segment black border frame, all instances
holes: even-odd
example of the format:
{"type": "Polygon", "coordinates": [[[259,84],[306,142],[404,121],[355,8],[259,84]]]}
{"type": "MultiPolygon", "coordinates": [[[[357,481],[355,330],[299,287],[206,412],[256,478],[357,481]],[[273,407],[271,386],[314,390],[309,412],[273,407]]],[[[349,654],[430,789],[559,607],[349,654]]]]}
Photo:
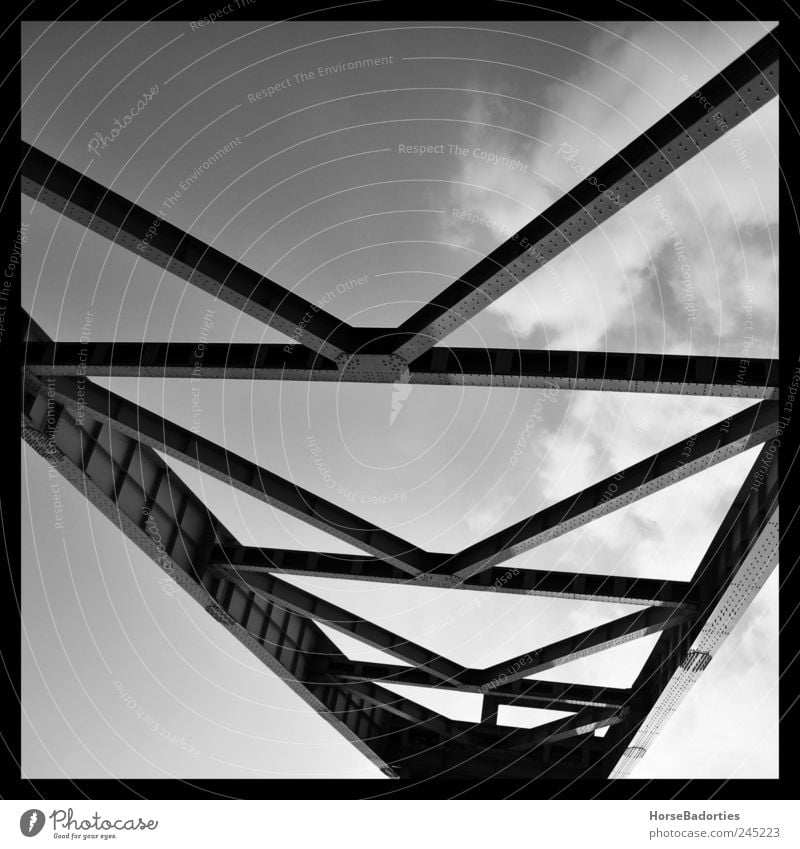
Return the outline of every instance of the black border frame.
{"type": "MultiPolygon", "coordinates": [[[[0,513],[1,547],[7,566],[1,621],[6,624],[2,644],[3,725],[0,729],[0,799],[131,799],[224,798],[251,799],[479,798],[582,799],[797,799],[797,782],[792,782],[790,732],[781,730],[778,779],[559,781],[536,780],[524,782],[492,779],[479,783],[437,779],[425,782],[350,780],[211,779],[199,781],[175,779],[24,779],[20,777],[19,687],[21,674],[20,557],[19,466],[12,457],[4,466],[0,513]]],[[[774,2],[640,2],[559,3],[557,9],[521,0],[483,0],[472,5],[410,0],[351,0],[340,6],[321,0],[284,7],[282,17],[305,20],[585,20],[752,20],[779,21],[775,33],[781,47],[780,139],[783,150],[797,150],[800,70],[792,55],[800,39],[800,15],[789,0],[774,2]]],[[[196,20],[219,7],[218,0],[196,3],[180,0],[169,5],[148,0],[131,0],[102,4],[81,0],[59,4],[35,0],[13,4],[0,30],[2,85],[6,96],[8,125],[0,137],[5,168],[1,197],[6,253],[10,255],[18,225],[20,46],[21,20],[196,20]]],[[[798,542],[796,485],[799,425],[796,416],[784,432],[780,457],[781,493],[780,593],[779,614],[781,667],[780,716],[782,729],[795,727],[798,714],[797,656],[798,651],[798,542]]],[[[780,406],[785,404],[787,383],[800,361],[800,335],[794,329],[792,279],[782,284],[779,292],[781,381],[780,406]]],[[[793,161],[783,155],[780,170],[780,234],[785,245],[800,237],[800,220],[792,189],[793,161]]],[[[0,352],[5,387],[20,387],[19,317],[8,310],[0,352]]],[[[14,389],[14,409],[3,417],[7,445],[18,446],[21,392],[14,389]]],[[[237,20],[276,19],[278,7],[257,3],[237,11],[237,20]]],[[[20,309],[19,277],[9,305],[20,309]]]]}

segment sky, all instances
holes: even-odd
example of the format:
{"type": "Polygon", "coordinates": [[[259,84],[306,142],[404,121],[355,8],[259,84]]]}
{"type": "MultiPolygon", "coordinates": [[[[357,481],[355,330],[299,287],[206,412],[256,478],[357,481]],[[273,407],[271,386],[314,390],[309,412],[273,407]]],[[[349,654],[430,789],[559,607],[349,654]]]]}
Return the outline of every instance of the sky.
{"type": "MultiPolygon", "coordinates": [[[[575,168],[594,169],[761,37],[771,24],[727,23],[252,24],[231,20],[200,28],[187,23],[27,23],[23,30],[23,138],[155,213],[173,196],[166,219],[314,302],[332,292],[325,309],[355,325],[395,326],[580,179],[575,168]],[[97,141],[154,86],[150,101],[105,148],[97,141]],[[234,147],[207,169],[202,163],[233,139],[234,147]],[[367,57],[381,60],[368,70],[345,67],[367,57]],[[422,144],[444,152],[408,153],[422,144]]],[[[188,597],[163,593],[159,569],[76,492],[63,486],[65,529],[55,528],[47,464],[26,447],[23,454],[23,774],[29,777],[380,777],[377,770],[188,597]]],[[[391,385],[203,380],[199,433],[428,550],[454,552],[753,403],[741,400],[497,388],[413,386],[393,418],[391,385]],[[525,431],[534,409],[542,419],[525,431]]],[[[777,104],[772,102],[443,341],[444,345],[777,356],[777,104]]],[[[208,342],[286,342],[286,337],[24,197],[23,305],[54,339],[77,339],[90,316],[91,340],[197,341],[213,310],[208,342]]],[[[633,772],[633,777],[771,777],[777,773],[777,576],[773,575],[674,718],[633,772]]],[[[629,612],[628,606],[297,577],[291,581],[465,665],[486,666],[629,612]]],[[[509,561],[510,566],[689,580],[755,457],[752,450],[509,561]]],[[[354,553],[358,550],[172,460],[168,461],[244,544],[354,553]]],[[[656,639],[648,638],[547,672],[550,679],[627,687],[656,639]]],[[[189,381],[119,378],[96,382],[188,428],[193,424],[189,381]]],[[[454,718],[479,719],[480,696],[395,689],[454,718]]],[[[336,633],[334,640],[354,659],[380,654],[336,633]]],[[[551,718],[504,710],[500,721],[526,724],[551,718]]]]}

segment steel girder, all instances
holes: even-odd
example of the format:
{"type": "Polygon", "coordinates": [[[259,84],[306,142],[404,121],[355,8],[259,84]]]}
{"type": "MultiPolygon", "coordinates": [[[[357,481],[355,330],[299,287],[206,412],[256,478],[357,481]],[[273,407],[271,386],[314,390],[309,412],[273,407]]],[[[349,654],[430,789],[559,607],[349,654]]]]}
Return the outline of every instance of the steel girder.
{"type": "MultiPolygon", "coordinates": [[[[408,766],[398,767],[397,762],[414,761],[444,750],[457,759],[499,759],[512,769],[524,756],[529,767],[534,761],[539,769],[545,768],[540,758],[546,747],[575,738],[581,743],[589,746],[596,761],[602,751],[593,742],[593,730],[622,722],[627,710],[624,705],[597,700],[579,704],[574,698],[569,702],[581,721],[559,722],[558,727],[543,729],[496,728],[448,719],[389,691],[367,677],[347,674],[353,665],[335,649],[316,653],[305,669],[306,678],[303,683],[315,693],[327,693],[329,698],[361,699],[355,707],[351,702],[347,711],[352,713],[377,708],[407,723],[404,727],[387,727],[378,739],[365,741],[384,759],[391,762],[392,772],[409,775],[408,766]]],[[[375,646],[417,663],[417,674],[428,675],[441,686],[448,689],[462,688],[454,674],[464,675],[466,670],[378,627],[283,582],[259,582],[254,585],[246,578],[211,568],[222,585],[239,587],[244,597],[266,598],[272,602],[275,610],[284,610],[309,620],[317,619],[375,646]]],[[[578,768],[584,769],[586,754],[563,748],[564,765],[556,770],[557,777],[574,777],[578,768]]],[[[597,693],[596,689],[586,688],[577,694],[597,693]]],[[[527,688],[520,685],[519,690],[523,695],[527,688]]],[[[458,761],[449,767],[458,768],[458,761]]]]}
{"type": "Polygon", "coordinates": [[[769,35],[394,331],[351,327],[29,145],[23,148],[22,191],[59,212],[280,330],[306,346],[207,346],[201,376],[419,383],[634,391],[753,397],[767,400],[640,463],[609,479],[453,556],[427,553],[85,380],[90,374],[184,376],[198,366],[191,345],[53,343],[34,329],[27,351],[23,437],[178,583],[389,776],[422,779],[432,776],[555,778],[625,776],[663,726],[775,566],[777,554],[777,464],[774,445],[764,449],[691,582],[664,582],[522,570],[500,588],[495,564],[776,435],[777,368],[775,362],[586,352],[431,349],[440,339],[771,99],[777,92],[777,46],[769,35]],[[474,589],[641,603],[646,609],[484,670],[467,669],[278,579],[274,571],[474,589]],[[243,549],[158,456],[154,446],[373,554],[374,558],[243,549]],[[621,690],[526,680],[525,676],[655,631],[663,632],[632,688],[621,690]],[[380,686],[379,681],[484,694],[482,721],[477,726],[449,720],[380,686]],[[411,663],[413,667],[352,662],[324,635],[315,618],[411,663]],[[575,710],[575,715],[532,730],[496,726],[498,709],[506,703],[575,710]],[[616,203],[601,194],[601,184],[615,195],[616,203]],[[604,739],[593,732],[611,725],[604,739]]]}
{"type": "MultiPolygon", "coordinates": [[[[502,349],[436,348],[417,358],[409,372],[409,382],[416,385],[437,385],[615,391],[767,399],[777,399],[778,365],[774,360],[671,355],[502,349]]],[[[300,346],[207,343],[200,354],[195,343],[92,342],[87,344],[59,342],[26,344],[24,352],[25,366],[37,375],[75,375],[77,370],[87,376],[120,376],[221,379],[327,381],[355,381],[367,379],[352,370],[339,370],[333,362],[300,346]]]]}
{"type": "Polygon", "coordinates": [[[458,578],[468,578],[490,567],[507,560],[598,518],[677,482],[772,438],[776,434],[778,426],[778,401],[762,401],[721,422],[716,424],[613,475],[465,549],[455,557],[453,569],[458,578]]]}
{"type": "Polygon", "coordinates": [[[48,385],[29,376],[24,389],[22,438],[141,549],[174,581],[387,775],[397,777],[368,742],[398,728],[389,713],[373,706],[361,712],[362,701],[314,684],[311,664],[321,658],[346,660],[313,621],[244,592],[206,567],[215,535],[225,530],[195,495],[149,446],[110,427],[108,423],[88,416],[76,416],[56,400],[48,385]],[[303,679],[312,678],[307,687],[303,679]]]}
{"type": "MultiPolygon", "coordinates": [[[[674,627],[693,617],[697,611],[687,606],[673,607],[651,607],[617,619],[510,660],[482,670],[468,669],[382,628],[265,572],[234,573],[245,586],[288,608],[357,638],[366,644],[383,651],[444,682],[459,681],[485,691],[542,671],[659,631],[674,627]]],[[[230,570],[221,573],[231,575],[230,570]]]]}
{"type": "MultiPolygon", "coordinates": [[[[601,755],[593,734],[594,730],[622,722],[626,708],[617,701],[599,700],[597,688],[576,688],[545,682],[523,682],[498,689],[491,696],[498,703],[525,702],[531,692],[538,706],[551,703],[575,708],[576,715],[532,730],[481,726],[450,720],[395,695],[373,682],[335,673],[350,663],[313,623],[316,618],[416,665],[415,672],[429,675],[444,686],[470,676],[467,670],[269,575],[251,574],[246,582],[238,576],[224,574],[209,561],[215,540],[231,536],[150,446],[112,426],[109,420],[62,405],[52,377],[43,383],[30,374],[26,379],[24,438],[200,604],[386,773],[398,775],[386,762],[439,758],[446,749],[450,771],[464,759],[474,765],[487,762],[513,774],[522,768],[546,769],[542,751],[574,739],[589,747],[559,750],[565,763],[554,771],[560,777],[573,777],[585,768],[589,750],[595,760],[601,755]]],[[[476,692],[476,684],[466,681],[458,687],[476,692]]]]}
{"type": "MultiPolygon", "coordinates": [[[[398,328],[390,351],[410,363],[516,285],[674,171],[776,96],[778,91],[778,44],[770,33],[666,115],[458,279],[398,328]]],[[[364,350],[386,350],[386,332],[364,350]]]]}
{"type": "MultiPolygon", "coordinates": [[[[330,661],[349,663],[336,648],[317,640],[313,662],[302,660],[309,698],[324,712],[337,705],[332,713],[345,733],[389,775],[418,775],[433,768],[468,776],[474,770],[489,769],[516,776],[520,771],[557,777],[594,774],[607,757],[593,732],[604,725],[630,725],[629,706],[591,705],[592,714],[583,709],[568,721],[552,724],[534,734],[517,734],[521,729],[503,732],[502,741],[475,735],[468,726],[449,725],[445,735],[439,717],[418,721],[411,728],[391,726],[398,718],[410,721],[407,707],[400,711],[382,688],[363,691],[368,682],[346,675],[330,680],[330,661]],[[558,754],[558,766],[550,765],[554,745],[568,746],[558,754]],[[367,744],[375,733],[383,742],[376,749],[367,744]],[[382,726],[372,717],[375,710],[381,710],[382,726]],[[354,717],[366,711],[371,712],[364,722],[354,717]],[[322,673],[317,662],[324,657],[322,673]]],[[[283,582],[264,571],[248,571],[238,575],[235,567],[208,567],[221,545],[230,545],[231,535],[216,524],[213,538],[206,533],[204,581],[218,604],[206,606],[210,613],[232,629],[240,621],[248,632],[238,637],[253,649],[251,616],[260,617],[262,630],[273,628],[276,611],[300,617],[296,627],[316,618],[416,666],[418,672],[432,676],[439,686],[483,693],[486,700],[485,719],[495,717],[498,705],[524,703],[531,684],[520,679],[528,675],[650,633],[668,629],[684,634],[697,613],[697,604],[652,607],[482,671],[466,669],[283,582]]],[[[48,377],[46,394],[36,376],[26,378],[34,399],[25,405],[29,424],[47,413],[48,405],[59,404],[59,420],[76,422],[88,412],[95,427],[130,443],[116,454],[132,458],[134,441],[157,458],[147,440],[176,454],[202,463],[206,454],[166,435],[171,425],[156,415],[157,429],[147,417],[154,415],[76,378],[48,377]]],[[[114,519],[112,507],[121,500],[123,491],[117,478],[105,505],[105,514],[114,519]]],[[[692,585],[684,597],[705,601],[707,594],[701,585],[692,585]]],[[[92,471],[86,462],[72,470],[76,485],[92,471]]],[[[290,654],[283,658],[292,674],[301,662],[290,654]]],[[[36,429],[26,427],[26,439],[44,444],[36,429]]],[[[80,435],[73,443],[84,453],[86,438],[80,435]]],[[[716,575],[710,564],[702,565],[700,573],[716,575]]],[[[181,536],[171,531],[171,541],[181,536]]]]}
{"type": "Polygon", "coordinates": [[[367,522],[335,505],[192,432],[130,402],[123,398],[88,381],[80,390],[75,380],[64,377],[51,377],[49,386],[59,403],[79,413],[88,412],[97,419],[110,423],[115,430],[140,440],[146,445],[163,450],[168,454],[268,504],[388,561],[414,574],[425,553],[399,538],[367,522]]]}
{"type": "MultiPolygon", "coordinates": [[[[23,141],[22,189],[26,194],[270,325],[331,361],[350,379],[394,382],[406,367],[460,325],[727,132],[774,97],[778,89],[778,48],[773,35],[767,35],[758,43],[494,251],[396,329],[378,328],[353,328],[287,290],[23,141]]],[[[317,379],[324,379],[324,368],[317,379]]]]}
{"type": "Polygon", "coordinates": [[[632,713],[616,734],[609,733],[609,747],[605,767],[612,778],[626,777],[645,753],[701,674],[713,660],[720,647],[777,565],[779,538],[778,509],[779,482],[777,445],[767,444],[754,463],[691,582],[700,601],[700,613],[695,620],[672,632],[662,635],[633,685],[631,702],[632,713]]]}
{"type": "Polygon", "coordinates": [[[526,569],[490,568],[479,574],[462,581],[454,581],[452,576],[434,572],[412,576],[384,561],[366,556],[340,555],[294,550],[247,547],[231,541],[225,541],[212,552],[212,562],[222,567],[228,567],[240,573],[255,572],[337,578],[476,591],[630,604],[676,607],[693,604],[688,582],[632,577],[526,569]]]}
{"type": "Polygon", "coordinates": [[[175,226],[27,143],[22,142],[21,188],[25,194],[173,274],[285,334],[323,357],[333,360],[355,344],[355,331],[343,322],[297,295],[183,231],[175,226]]]}
{"type": "Polygon", "coordinates": [[[472,682],[491,690],[500,685],[522,679],[528,675],[541,672],[620,645],[635,639],[676,627],[695,617],[695,612],[687,608],[674,609],[661,607],[651,607],[622,617],[543,647],[480,671],[472,678],[472,682]]]}
{"type": "MultiPolygon", "coordinates": [[[[526,751],[541,742],[542,732],[524,734],[482,731],[473,736],[474,726],[449,720],[369,682],[353,682],[330,676],[324,667],[331,662],[344,664],[348,661],[315,625],[311,616],[298,615],[298,595],[314,610],[316,616],[334,624],[336,615],[348,626],[346,614],[287,585],[266,594],[251,591],[209,567],[208,557],[215,537],[227,533],[206,507],[150,447],[89,416],[77,417],[58,402],[49,385],[29,376],[25,386],[23,438],[180,586],[388,776],[397,777],[379,753],[397,736],[423,729],[443,739],[460,738],[463,745],[477,749],[508,744],[510,752],[523,745],[526,751]]],[[[604,705],[585,717],[599,728],[622,720],[622,710],[604,705]]],[[[378,632],[401,643],[400,639],[368,623],[345,629],[366,640],[378,632]]],[[[411,650],[406,642],[399,654],[427,669],[420,655],[425,649],[411,650]]],[[[559,740],[571,736],[569,728],[560,728],[559,740]]],[[[384,639],[372,639],[373,644],[389,649],[384,639]]],[[[444,663],[433,661],[430,666],[436,670],[444,663]]]]}
{"type": "MultiPolygon", "coordinates": [[[[623,708],[631,696],[631,689],[591,686],[556,682],[539,679],[517,679],[492,687],[490,699],[501,705],[505,704],[568,711],[575,711],[585,707],[612,708],[623,708]]],[[[401,666],[375,662],[331,660],[326,667],[334,675],[343,680],[359,682],[368,681],[417,687],[477,693],[489,693],[485,686],[469,682],[464,678],[443,679],[413,667],[401,666]]]]}
{"type": "Polygon", "coordinates": [[[248,573],[238,578],[242,583],[277,604],[314,620],[321,621],[335,629],[355,637],[366,644],[389,654],[443,680],[461,677],[465,668],[420,646],[297,587],[266,573],[248,573]]]}

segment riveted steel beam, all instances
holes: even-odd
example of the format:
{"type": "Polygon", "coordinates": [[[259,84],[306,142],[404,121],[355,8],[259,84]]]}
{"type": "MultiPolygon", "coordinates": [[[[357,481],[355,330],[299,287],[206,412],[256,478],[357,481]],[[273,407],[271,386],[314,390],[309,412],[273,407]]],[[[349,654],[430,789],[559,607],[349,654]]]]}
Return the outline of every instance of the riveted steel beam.
{"type": "Polygon", "coordinates": [[[776,446],[766,445],[752,467],[691,581],[701,604],[697,618],[672,632],[662,635],[633,685],[631,701],[634,711],[618,729],[608,733],[609,749],[604,773],[614,779],[627,777],[661,731],[705,669],[713,662],[714,657],[777,564],[779,531],[778,510],[778,458],[776,446]]]}
{"type": "Polygon", "coordinates": [[[37,375],[76,375],[112,377],[121,376],[168,378],[310,380],[335,381],[342,379],[339,370],[334,362],[303,346],[208,343],[200,350],[195,343],[92,342],[84,345],[78,342],[36,343],[24,343],[22,360],[26,369],[37,375]]]}
{"type": "Polygon", "coordinates": [[[597,729],[620,723],[625,715],[626,709],[584,708],[575,714],[529,729],[501,726],[486,722],[474,723],[446,718],[371,682],[357,683],[348,682],[338,685],[349,691],[361,694],[372,704],[382,706],[413,725],[437,733],[438,745],[457,740],[462,747],[482,751],[500,746],[508,752],[530,751],[536,747],[593,732],[597,729]]]}
{"type": "Polygon", "coordinates": [[[181,586],[204,572],[217,535],[228,535],[220,523],[209,514],[205,506],[150,448],[90,417],[78,416],[65,409],[54,396],[48,383],[29,379],[24,386],[22,438],[116,524],[181,586]]]}
{"type": "MultiPolygon", "coordinates": [[[[631,695],[630,689],[601,687],[541,680],[518,679],[495,687],[490,692],[499,704],[504,704],[546,709],[576,711],[584,707],[620,708],[626,705],[631,695]]],[[[381,663],[335,659],[328,662],[325,666],[336,678],[343,680],[401,684],[409,686],[477,693],[485,692],[485,687],[469,683],[468,678],[475,678],[475,671],[468,676],[444,680],[416,668],[381,663]]]]}
{"type": "Polygon", "coordinates": [[[479,671],[471,671],[468,679],[470,683],[477,684],[486,692],[492,692],[494,688],[546,670],[666,629],[673,628],[693,618],[696,612],[683,608],[652,607],[628,615],[561,640],[546,646],[479,671]]]}
{"type": "Polygon", "coordinates": [[[482,386],[560,390],[591,390],[767,399],[778,398],[778,364],[776,360],[595,352],[546,351],[507,349],[436,348],[420,356],[410,371],[389,363],[367,368],[362,361],[360,370],[353,365],[354,358],[343,358],[341,367],[301,346],[209,343],[199,353],[195,343],[79,342],[26,343],[23,354],[24,366],[37,375],[127,376],[220,379],[374,382],[409,382],[416,385],[482,386]]]}
{"type": "Polygon", "coordinates": [[[455,575],[467,579],[488,568],[518,555],[600,517],[649,495],[772,438],[777,432],[778,401],[762,401],[595,484],[463,550],[455,557],[455,575]]]}
{"type": "Polygon", "coordinates": [[[160,216],[143,208],[31,145],[22,142],[21,188],[23,193],[160,267],[283,333],[332,361],[357,345],[359,336],[353,328],[301,297],[178,228],[160,216]]]}
{"type": "Polygon", "coordinates": [[[475,735],[458,735],[445,739],[421,725],[407,729],[389,743],[383,753],[394,772],[402,779],[423,783],[427,780],[452,779],[480,780],[488,778],[533,780],[538,779],[569,780],[594,775],[605,750],[605,738],[598,738],[592,731],[581,733],[570,725],[577,722],[563,722],[562,728],[539,729],[500,728],[495,740],[477,739],[475,735]]]}
{"type": "Polygon", "coordinates": [[[465,671],[463,667],[381,627],[272,575],[251,572],[238,575],[238,579],[261,595],[300,614],[324,623],[341,632],[355,637],[366,644],[383,651],[398,659],[409,663],[443,680],[457,678],[465,671]]]}
{"type": "Polygon", "coordinates": [[[545,389],[553,393],[562,390],[621,391],[627,392],[768,399],[777,398],[779,374],[776,360],[611,352],[460,348],[436,347],[426,352],[411,363],[409,370],[411,384],[421,384],[545,389]]]}
{"type": "Polygon", "coordinates": [[[462,581],[444,570],[452,567],[447,562],[447,555],[436,555],[445,564],[436,566],[436,571],[413,576],[382,560],[366,556],[341,555],[295,550],[258,548],[223,543],[212,552],[212,562],[224,568],[229,566],[239,572],[262,572],[335,578],[485,592],[656,606],[678,607],[693,604],[688,582],[632,577],[500,567],[493,567],[462,581]]]}
{"type": "MultiPolygon", "coordinates": [[[[467,272],[402,324],[392,339],[391,351],[411,362],[560,253],[673,172],[775,97],[778,91],[778,46],[774,34],[767,35],[676,107],[467,272]]],[[[389,337],[385,331],[363,350],[373,353],[385,352],[389,337]]]]}
{"type": "Polygon", "coordinates": [[[209,553],[217,536],[229,533],[153,449],[91,417],[77,417],[58,403],[47,384],[29,378],[24,388],[22,438],[162,569],[170,580],[164,584],[165,592],[184,590],[389,777],[397,777],[379,754],[382,738],[394,728],[391,714],[354,697],[347,697],[320,684],[313,665],[322,657],[346,660],[313,621],[245,592],[207,567],[209,553]]]}
{"type": "Polygon", "coordinates": [[[208,440],[87,381],[81,392],[77,390],[75,381],[65,377],[49,378],[53,394],[61,404],[79,412],[88,410],[94,418],[111,424],[113,428],[158,449],[268,504],[388,561],[402,569],[415,572],[426,554],[400,538],[375,526],[208,440]]]}

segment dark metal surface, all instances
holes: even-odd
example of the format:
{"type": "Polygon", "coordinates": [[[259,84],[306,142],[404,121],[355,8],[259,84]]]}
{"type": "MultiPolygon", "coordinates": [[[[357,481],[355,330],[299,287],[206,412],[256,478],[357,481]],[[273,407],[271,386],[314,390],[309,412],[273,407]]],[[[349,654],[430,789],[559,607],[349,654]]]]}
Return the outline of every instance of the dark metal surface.
{"type": "MultiPolygon", "coordinates": [[[[408,375],[410,384],[616,391],[768,399],[776,399],[779,376],[777,360],[696,356],[504,349],[436,348],[418,357],[408,375]]],[[[376,382],[382,373],[377,368],[368,373],[348,366],[339,371],[335,363],[301,346],[209,343],[199,352],[196,343],[91,342],[84,345],[72,342],[44,343],[27,343],[22,354],[27,368],[37,375],[75,375],[77,370],[87,376],[126,376],[224,379],[376,382]]],[[[398,375],[387,366],[382,382],[396,382],[398,375]]]]}
{"type": "Polygon", "coordinates": [[[191,343],[54,343],[31,321],[24,349],[23,438],[164,571],[386,775],[420,781],[432,778],[616,778],[628,775],[705,668],[775,566],[778,540],[776,435],[778,374],[776,361],[646,354],[432,348],[434,344],[765,104],[777,93],[777,45],[769,35],[396,329],[352,327],[30,145],[23,144],[22,192],[294,338],[300,346],[206,345],[201,358],[191,343]],[[316,380],[630,391],[764,399],[753,406],[453,555],[424,551],[203,438],[90,382],[90,376],[189,377],[212,378],[316,380]],[[470,669],[294,586],[279,574],[321,576],[443,588],[639,604],[644,609],[484,669],[470,669]],[[762,442],[765,446],[690,582],[502,568],[497,564],[762,442]],[[153,450],[164,452],[369,553],[360,557],[243,547],[153,450]],[[631,689],[605,688],[525,678],[657,631],[662,633],[631,689]],[[393,684],[483,695],[481,718],[476,724],[452,720],[390,691],[393,684]],[[353,661],[337,648],[316,623],[323,623],[393,657],[399,664],[353,661]],[[505,705],[570,711],[572,715],[530,730],[498,724],[505,705]]]}
{"type": "Polygon", "coordinates": [[[455,559],[455,572],[459,577],[468,578],[490,567],[507,560],[611,512],[636,501],[772,438],[776,434],[778,426],[778,401],[764,401],[750,407],[583,490],[465,549],[455,559]]]}
{"type": "Polygon", "coordinates": [[[29,144],[22,142],[21,186],[23,193],[147,260],[293,338],[297,342],[332,360],[355,343],[352,328],[299,296],[240,263],[29,144]]]}
{"type": "MultiPolygon", "coordinates": [[[[497,593],[674,607],[693,603],[688,582],[608,575],[494,567],[463,581],[441,571],[429,572],[414,576],[382,560],[366,556],[338,555],[304,551],[247,547],[232,543],[224,543],[213,551],[212,562],[223,567],[229,566],[240,573],[255,571],[403,584],[497,593]]],[[[438,569],[453,568],[449,564],[438,569]]]]}
{"type": "Polygon", "coordinates": [[[713,657],[775,567],[778,555],[778,454],[767,444],[754,463],[692,579],[693,589],[700,601],[700,614],[694,621],[671,633],[662,635],[633,685],[632,704],[636,709],[616,733],[609,732],[609,749],[606,766],[610,778],[627,777],[638,758],[642,757],[704,670],[713,664],[713,657]],[[760,481],[766,465],[765,480],[760,481]]]}
{"type": "MultiPolygon", "coordinates": [[[[393,352],[411,362],[516,285],[688,161],[773,98],[778,92],[778,44],[770,33],[666,115],[447,288],[399,327],[392,346],[393,352]]],[[[376,338],[375,346],[385,350],[387,335],[376,338]]]]}

